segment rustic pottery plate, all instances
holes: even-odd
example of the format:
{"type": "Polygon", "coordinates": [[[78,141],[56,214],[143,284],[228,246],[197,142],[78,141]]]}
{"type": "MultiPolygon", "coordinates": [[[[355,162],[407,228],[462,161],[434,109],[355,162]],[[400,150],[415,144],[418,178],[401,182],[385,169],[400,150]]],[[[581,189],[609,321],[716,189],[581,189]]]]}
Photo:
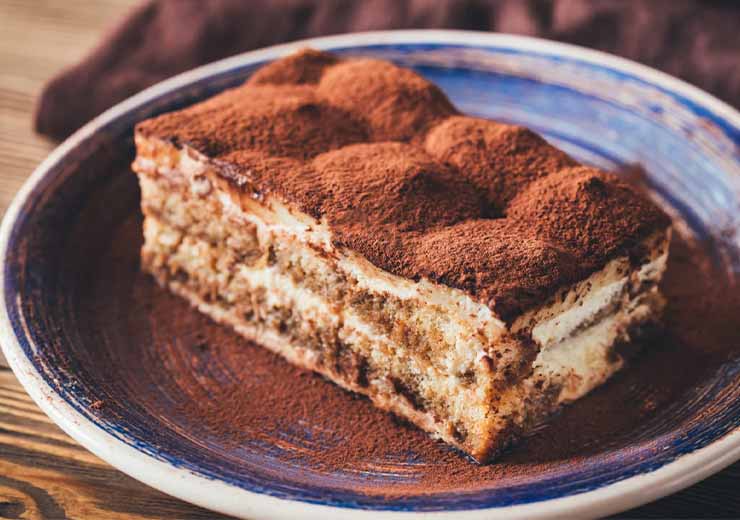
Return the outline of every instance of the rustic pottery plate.
{"type": "MultiPolygon", "coordinates": [[[[740,273],[740,113],[677,79],[628,61],[576,47],[523,37],[452,31],[400,31],[323,38],[251,52],[191,71],[155,86],[107,111],[64,142],[31,176],[7,212],[0,235],[2,265],[0,327],[3,350],[17,377],[41,408],[73,438],[118,469],[162,491],[213,510],[248,518],[398,518],[424,514],[441,518],[533,518],[604,515],[633,507],[686,487],[740,458],[740,364],[738,335],[724,334],[724,347],[710,355],[662,338],[628,371],[568,410],[493,466],[478,470],[456,453],[380,413],[376,421],[387,421],[387,435],[413,435],[420,448],[362,460],[361,453],[327,466],[323,454],[362,433],[364,424],[342,425],[342,431],[327,431],[310,409],[293,425],[274,418],[263,402],[249,404],[263,415],[235,432],[209,427],[208,417],[240,408],[233,403],[248,402],[255,385],[325,385],[324,393],[341,391],[310,375],[302,374],[197,314],[138,273],[139,224],[138,188],[128,166],[132,158],[132,127],[138,120],[197,101],[242,81],[263,64],[304,45],[388,59],[412,67],[441,86],[462,111],[532,127],[582,161],[613,170],[639,162],[648,173],[641,181],[674,216],[679,234],[701,243],[691,254],[716,267],[706,287],[732,287],[740,273]],[[227,388],[231,398],[200,392],[202,388],[227,388]],[[206,408],[188,405],[196,393],[206,408]],[[272,370],[243,370],[250,362],[272,370]],[[591,421],[583,410],[602,411],[591,421]]],[[[690,299],[701,295],[679,287],[674,293],[690,299]]],[[[370,407],[363,399],[355,399],[357,407],[370,407]]]]}

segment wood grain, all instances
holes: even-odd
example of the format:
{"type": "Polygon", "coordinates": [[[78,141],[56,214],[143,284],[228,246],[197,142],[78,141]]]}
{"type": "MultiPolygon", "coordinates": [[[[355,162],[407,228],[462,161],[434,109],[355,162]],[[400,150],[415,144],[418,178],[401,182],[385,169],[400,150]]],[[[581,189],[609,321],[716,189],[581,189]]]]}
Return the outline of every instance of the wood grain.
{"type": "MultiPolygon", "coordinates": [[[[210,519],[223,517],[162,494],[119,472],[80,446],[47,418],[28,396],[8,368],[6,360],[0,355],[0,518],[89,518],[93,519],[164,518],[210,519]]],[[[94,46],[106,28],[110,26],[136,2],[129,0],[81,0],[55,1],[1,0],[0,5],[0,215],[4,213],[12,197],[32,171],[57,144],[32,132],[33,105],[43,85],[58,70],[77,61],[94,46]]]]}
{"type": "Polygon", "coordinates": [[[8,369],[0,369],[0,518],[98,518],[102,519],[155,518],[225,518],[169,497],[142,484],[116,470],[80,446],[65,434],[44,415],[22,389],[8,369]]]}
{"type": "MultiPolygon", "coordinates": [[[[182,518],[189,519],[222,517],[164,495],[124,475],[81,447],[48,419],[25,393],[0,354],[0,518],[182,518]]],[[[91,49],[102,33],[135,2],[131,0],[0,0],[0,214],[4,212],[13,195],[30,173],[56,144],[33,133],[32,120],[34,102],[45,81],[61,68],[78,60],[91,49]]],[[[619,516],[625,518],[706,517],[740,517],[740,463],[685,491],[619,516]]]]}

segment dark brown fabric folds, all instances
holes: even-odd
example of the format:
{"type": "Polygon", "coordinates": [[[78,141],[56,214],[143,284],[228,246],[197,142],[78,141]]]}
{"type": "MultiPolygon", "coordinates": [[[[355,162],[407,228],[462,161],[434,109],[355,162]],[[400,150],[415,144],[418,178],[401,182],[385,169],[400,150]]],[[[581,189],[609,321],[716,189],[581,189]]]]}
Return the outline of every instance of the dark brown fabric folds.
{"type": "Polygon", "coordinates": [[[199,65],[248,50],[307,37],[367,30],[410,28],[450,28],[528,34],[588,46],[630,58],[660,69],[700,86],[735,106],[740,105],[740,37],[740,2],[685,0],[663,1],[619,0],[303,0],[148,0],[131,12],[88,57],[51,80],[42,93],[36,115],[36,130],[60,140],[110,106],[161,80],[199,65]]]}

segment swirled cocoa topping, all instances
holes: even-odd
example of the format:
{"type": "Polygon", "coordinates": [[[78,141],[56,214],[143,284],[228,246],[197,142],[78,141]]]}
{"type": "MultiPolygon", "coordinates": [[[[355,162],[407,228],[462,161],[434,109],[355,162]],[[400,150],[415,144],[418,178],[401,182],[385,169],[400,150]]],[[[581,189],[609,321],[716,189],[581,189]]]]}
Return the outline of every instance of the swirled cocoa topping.
{"type": "Polygon", "coordinates": [[[361,58],[341,59],[329,53],[307,49],[262,68],[246,83],[193,106],[139,123],[137,133],[200,151],[238,189],[274,197],[328,224],[336,245],[357,252],[382,269],[410,279],[427,278],[464,291],[493,308],[506,321],[543,302],[561,287],[585,278],[619,255],[639,255],[640,241],[671,223],[660,209],[611,174],[583,166],[526,128],[460,115],[440,89],[416,73],[384,61],[361,58]]]}

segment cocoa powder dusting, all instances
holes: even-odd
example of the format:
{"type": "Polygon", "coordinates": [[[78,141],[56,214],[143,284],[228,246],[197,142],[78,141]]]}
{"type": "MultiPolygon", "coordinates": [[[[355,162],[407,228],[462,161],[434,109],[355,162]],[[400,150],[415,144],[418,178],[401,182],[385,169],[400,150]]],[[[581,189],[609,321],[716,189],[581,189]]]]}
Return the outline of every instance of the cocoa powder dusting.
{"type": "Polygon", "coordinates": [[[326,68],[337,63],[338,59],[332,54],[311,49],[305,49],[294,54],[266,65],[254,73],[246,83],[250,85],[271,84],[275,85],[286,84],[317,84],[326,68]]]}
{"type": "Polygon", "coordinates": [[[416,73],[384,61],[361,58],[342,59],[327,53],[307,49],[262,67],[246,84],[188,108],[144,121],[136,127],[140,135],[191,147],[207,157],[236,190],[261,197],[274,196],[330,226],[335,245],[355,250],[381,269],[411,279],[425,277],[464,291],[494,309],[507,322],[556,293],[562,287],[586,278],[618,255],[640,256],[639,243],[649,235],[665,229],[670,221],[657,207],[605,172],[583,166],[526,128],[460,115],[439,88],[416,73]]]}

